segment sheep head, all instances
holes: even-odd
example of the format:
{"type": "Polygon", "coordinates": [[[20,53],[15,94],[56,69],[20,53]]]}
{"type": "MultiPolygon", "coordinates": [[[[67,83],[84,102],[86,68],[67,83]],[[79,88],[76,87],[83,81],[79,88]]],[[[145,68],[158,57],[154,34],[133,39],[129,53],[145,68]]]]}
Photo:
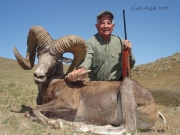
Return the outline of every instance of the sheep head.
{"type": "Polygon", "coordinates": [[[34,73],[34,80],[37,85],[40,85],[50,79],[51,80],[54,78],[64,78],[63,67],[62,61],[63,62],[71,62],[71,59],[65,58],[63,56],[64,53],[69,52],[73,54],[74,58],[66,74],[67,74],[75,69],[77,69],[79,65],[83,60],[85,56],[86,52],[86,45],[85,41],[81,38],[77,36],[73,35],[63,37],[57,40],[53,40],[50,36],[49,34],[43,27],[39,26],[34,26],[32,27],[31,27],[28,34],[27,43],[27,49],[26,58],[25,58],[20,54],[16,48],[14,48],[14,54],[19,64],[23,69],[28,70],[32,69],[34,65],[35,57],[37,51],[38,62],[37,67],[34,73]]]}

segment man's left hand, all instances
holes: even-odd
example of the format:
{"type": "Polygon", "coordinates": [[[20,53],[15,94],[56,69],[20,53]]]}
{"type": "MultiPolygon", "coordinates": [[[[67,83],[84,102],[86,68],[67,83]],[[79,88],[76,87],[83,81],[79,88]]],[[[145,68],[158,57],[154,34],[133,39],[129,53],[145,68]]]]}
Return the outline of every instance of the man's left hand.
{"type": "Polygon", "coordinates": [[[128,49],[129,53],[129,55],[131,55],[132,45],[130,41],[128,40],[124,40],[123,43],[124,49],[128,49]]]}

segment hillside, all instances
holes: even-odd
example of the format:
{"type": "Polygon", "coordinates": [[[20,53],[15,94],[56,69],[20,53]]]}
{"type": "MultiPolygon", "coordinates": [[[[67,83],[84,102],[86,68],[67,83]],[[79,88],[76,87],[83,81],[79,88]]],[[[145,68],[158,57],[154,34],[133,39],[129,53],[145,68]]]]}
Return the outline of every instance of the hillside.
{"type": "MultiPolygon", "coordinates": [[[[34,71],[35,71],[36,67],[36,66],[35,64],[32,70],[23,70],[19,65],[16,60],[14,60],[6,58],[0,57],[0,64],[1,62],[0,67],[2,73],[2,71],[5,72],[11,72],[16,73],[16,72],[20,73],[18,72],[27,73],[32,73],[32,76],[34,71]]],[[[64,71],[66,72],[69,66],[70,65],[64,65],[64,71]]]]}
{"type": "Polygon", "coordinates": [[[158,89],[175,90],[179,90],[180,86],[180,52],[178,52],[171,56],[165,57],[166,58],[161,58],[153,62],[136,66],[133,68],[132,73],[133,78],[134,78],[142,83],[146,88],[153,89],[158,89]]]}
{"type": "MultiPolygon", "coordinates": [[[[178,90],[179,87],[177,86],[180,86],[180,52],[178,52],[170,56],[163,58],[158,59],[155,61],[150,63],[138,65],[133,67],[132,72],[131,70],[132,78],[139,81],[147,88],[151,88],[150,89],[154,88],[159,89],[165,88],[166,89],[168,88],[170,91],[172,84],[176,90],[176,85],[178,90]],[[167,86],[168,84],[169,88],[167,86]],[[172,81],[167,81],[170,80],[172,81]]],[[[29,71],[33,73],[36,67],[36,64],[32,70],[22,70],[20,66],[18,64],[16,60],[7,59],[7,58],[0,57],[0,64],[1,62],[0,68],[1,70],[10,72],[11,68],[13,70],[18,70],[22,71],[29,72],[29,71]]],[[[64,65],[64,66],[65,72],[69,66],[68,65],[64,65]]]]}

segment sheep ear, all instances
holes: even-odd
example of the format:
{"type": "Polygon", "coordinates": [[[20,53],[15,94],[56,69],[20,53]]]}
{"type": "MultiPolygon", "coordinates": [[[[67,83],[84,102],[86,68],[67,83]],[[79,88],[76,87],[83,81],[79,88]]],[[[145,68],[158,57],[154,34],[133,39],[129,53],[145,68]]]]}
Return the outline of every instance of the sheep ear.
{"type": "Polygon", "coordinates": [[[70,58],[63,57],[61,61],[67,64],[67,63],[71,63],[72,61],[72,59],[70,58]]]}

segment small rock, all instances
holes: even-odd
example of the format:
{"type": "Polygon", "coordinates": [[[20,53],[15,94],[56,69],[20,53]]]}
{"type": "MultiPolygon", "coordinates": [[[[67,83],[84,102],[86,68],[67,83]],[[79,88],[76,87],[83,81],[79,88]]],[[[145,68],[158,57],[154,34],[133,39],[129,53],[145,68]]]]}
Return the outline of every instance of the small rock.
{"type": "Polygon", "coordinates": [[[160,129],[156,131],[159,133],[164,133],[165,131],[165,129],[160,129]]]}

